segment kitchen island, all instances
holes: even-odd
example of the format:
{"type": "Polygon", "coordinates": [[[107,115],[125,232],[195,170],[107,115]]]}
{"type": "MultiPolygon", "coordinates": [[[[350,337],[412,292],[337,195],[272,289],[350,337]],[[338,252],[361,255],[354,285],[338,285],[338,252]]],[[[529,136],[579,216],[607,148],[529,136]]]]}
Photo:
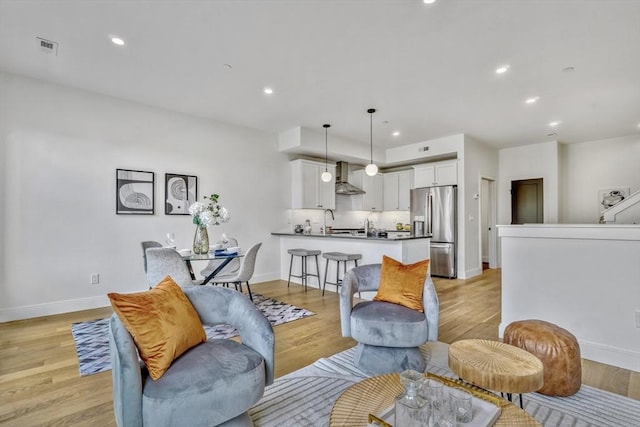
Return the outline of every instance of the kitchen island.
{"type": "MultiPolygon", "coordinates": [[[[430,258],[430,236],[424,236],[416,237],[410,236],[383,238],[379,237],[368,237],[356,233],[352,234],[323,234],[319,233],[301,234],[290,232],[273,232],[272,235],[280,237],[281,280],[287,280],[289,274],[290,256],[287,251],[294,248],[300,248],[325,252],[338,252],[362,254],[362,258],[357,265],[381,263],[383,254],[404,263],[411,263],[430,258]]],[[[320,271],[320,288],[324,277],[326,260],[319,255],[320,271]]],[[[330,262],[329,267],[329,281],[335,281],[335,262],[330,262]]],[[[293,274],[300,275],[300,259],[296,257],[293,267],[293,274]]],[[[315,273],[314,257],[310,257],[308,261],[308,272],[315,273]]],[[[313,276],[308,281],[308,286],[318,287],[318,283],[313,276]]],[[[328,284],[326,290],[335,292],[336,287],[328,284]]],[[[300,279],[291,277],[293,282],[300,283],[300,279]]],[[[362,296],[367,298],[368,294],[362,296]]]]}

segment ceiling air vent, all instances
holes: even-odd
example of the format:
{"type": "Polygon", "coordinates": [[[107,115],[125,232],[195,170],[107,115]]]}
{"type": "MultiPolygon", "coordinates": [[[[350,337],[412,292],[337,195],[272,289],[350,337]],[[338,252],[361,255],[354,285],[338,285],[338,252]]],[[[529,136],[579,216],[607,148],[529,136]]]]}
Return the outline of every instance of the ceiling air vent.
{"type": "Polygon", "coordinates": [[[41,51],[48,54],[52,54],[57,57],[58,46],[57,42],[38,37],[36,37],[39,47],[41,51]]]}

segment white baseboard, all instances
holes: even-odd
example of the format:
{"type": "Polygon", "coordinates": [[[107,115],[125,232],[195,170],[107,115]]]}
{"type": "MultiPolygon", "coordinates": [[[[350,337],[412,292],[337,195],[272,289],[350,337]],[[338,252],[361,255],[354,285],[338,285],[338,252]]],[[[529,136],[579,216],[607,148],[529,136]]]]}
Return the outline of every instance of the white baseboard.
{"type": "Polygon", "coordinates": [[[594,361],[599,362],[633,371],[640,372],[640,352],[605,345],[582,340],[578,340],[580,345],[581,355],[582,358],[594,361]]]}
{"type": "Polygon", "coordinates": [[[58,301],[54,302],[2,309],[0,309],[0,323],[52,315],[105,307],[110,306],[110,303],[106,295],[91,297],[70,300],[58,301]]]}
{"type": "Polygon", "coordinates": [[[250,281],[250,285],[251,284],[263,282],[278,280],[280,279],[280,272],[266,272],[268,273],[255,274],[250,281]]]}
{"type": "MultiPolygon", "coordinates": [[[[66,313],[105,307],[111,306],[107,295],[98,296],[39,304],[25,306],[0,309],[0,323],[66,313]]],[[[255,275],[250,282],[252,284],[256,283],[277,280],[281,278],[279,272],[270,272],[255,275]]]]}
{"type": "MultiPolygon", "coordinates": [[[[609,345],[582,340],[578,338],[578,342],[580,346],[581,358],[586,359],[629,370],[640,372],[640,352],[621,348],[614,347],[609,345]]],[[[504,331],[509,323],[501,323],[499,326],[499,337],[503,338],[504,331]]]]}
{"type": "Polygon", "coordinates": [[[482,267],[480,266],[481,267],[465,270],[463,271],[464,277],[459,276],[458,278],[463,279],[469,279],[471,278],[482,274],[482,267]]]}

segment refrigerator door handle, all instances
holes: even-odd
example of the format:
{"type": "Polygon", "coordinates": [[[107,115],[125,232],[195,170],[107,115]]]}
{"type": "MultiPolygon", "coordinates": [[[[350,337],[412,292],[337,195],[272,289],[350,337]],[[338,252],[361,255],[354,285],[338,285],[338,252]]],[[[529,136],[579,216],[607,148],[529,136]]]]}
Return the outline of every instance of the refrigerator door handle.
{"type": "Polygon", "coordinates": [[[433,207],[432,195],[430,192],[427,197],[427,221],[426,228],[427,228],[426,232],[430,234],[432,234],[432,225],[433,211],[432,213],[433,207]]]}

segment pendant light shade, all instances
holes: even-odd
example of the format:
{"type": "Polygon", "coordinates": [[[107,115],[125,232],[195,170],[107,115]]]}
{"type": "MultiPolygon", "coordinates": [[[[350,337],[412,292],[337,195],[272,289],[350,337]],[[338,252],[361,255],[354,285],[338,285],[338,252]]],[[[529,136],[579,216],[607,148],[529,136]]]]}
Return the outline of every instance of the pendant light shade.
{"type": "Polygon", "coordinates": [[[330,182],[332,178],[332,176],[330,172],[328,172],[327,164],[328,162],[327,158],[328,156],[328,128],[332,125],[328,124],[324,124],[323,126],[325,129],[325,170],[321,175],[321,180],[324,182],[330,182]]]}
{"type": "Polygon", "coordinates": [[[376,110],[371,108],[366,111],[370,114],[370,164],[366,165],[365,172],[368,176],[375,176],[378,171],[378,167],[373,162],[373,147],[372,117],[376,110]]]}

